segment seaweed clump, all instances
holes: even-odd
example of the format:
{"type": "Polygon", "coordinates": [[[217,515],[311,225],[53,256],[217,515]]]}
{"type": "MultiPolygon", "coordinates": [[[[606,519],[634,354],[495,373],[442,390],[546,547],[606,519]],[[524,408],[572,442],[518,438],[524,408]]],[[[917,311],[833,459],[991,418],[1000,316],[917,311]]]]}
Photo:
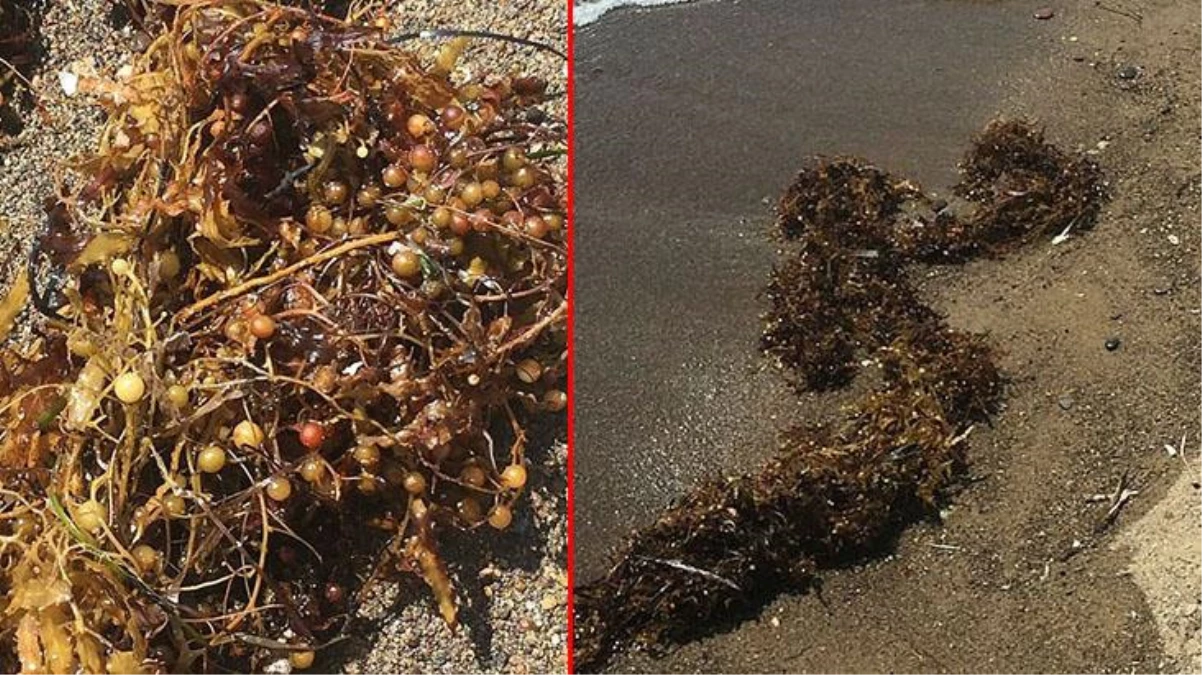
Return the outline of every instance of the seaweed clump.
{"type": "Polygon", "coordinates": [[[0,352],[0,585],[11,591],[0,603],[0,667],[9,672],[128,672],[304,668],[314,664],[314,652],[344,635],[358,599],[372,578],[405,571],[426,581],[447,624],[457,622],[456,591],[437,542],[445,529],[500,531],[509,528],[528,480],[525,425],[532,415],[564,410],[566,244],[563,125],[550,120],[535,125],[527,113],[545,98],[545,82],[494,75],[457,82],[449,75],[464,41],[446,42],[430,67],[389,41],[376,20],[346,21],[256,0],[176,2],[169,23],[121,82],[87,81],[110,115],[97,152],[72,165],[30,262],[30,296],[45,317],[37,341],[0,352]]]}
{"type": "Polygon", "coordinates": [[[879,365],[882,383],[849,406],[839,423],[795,427],[783,433],[776,456],[757,473],[706,483],[678,501],[649,526],[634,532],[607,575],[576,589],[576,665],[582,672],[601,668],[615,649],[633,645],[657,651],[719,626],[781,589],[804,590],[814,582],[818,570],[863,559],[887,546],[902,526],[934,511],[966,461],[966,439],[973,424],[988,419],[1003,395],[1004,382],[985,337],[950,328],[939,314],[921,301],[904,270],[912,264],[960,261],[977,254],[999,254],[1038,237],[1070,227],[1090,228],[1106,195],[1098,168],[1087,159],[1070,157],[1044,141],[1042,132],[1023,122],[993,122],[982,132],[961,164],[962,177],[954,192],[965,201],[960,215],[931,201],[918,186],[854,159],[819,159],[800,172],[778,203],[777,229],[788,247],[785,261],[772,273],[766,294],[770,302],[761,348],[786,366],[799,390],[827,390],[847,385],[865,361],[879,365]]]}

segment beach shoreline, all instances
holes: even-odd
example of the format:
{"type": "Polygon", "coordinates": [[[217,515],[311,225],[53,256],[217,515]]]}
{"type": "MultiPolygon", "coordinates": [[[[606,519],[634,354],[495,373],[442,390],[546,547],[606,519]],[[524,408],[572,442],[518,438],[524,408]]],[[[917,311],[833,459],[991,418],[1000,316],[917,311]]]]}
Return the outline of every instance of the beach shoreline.
{"type": "MultiPolygon", "coordinates": [[[[904,532],[893,556],[823,575],[823,600],[784,593],[755,613],[659,659],[627,654],[610,665],[614,671],[1044,671],[1182,670],[1198,668],[1197,581],[1152,587],[1148,579],[1197,571],[1197,468],[1163,450],[1198,425],[1197,355],[1198,148],[1197,10],[1182,3],[1154,2],[1131,8],[1138,20],[1084,3],[1053,3],[1051,20],[1039,20],[1028,5],[906,2],[879,11],[856,4],[765,2],[674,5],[605,15],[578,37],[577,341],[590,347],[579,355],[577,446],[577,535],[591,544],[578,555],[581,582],[602,572],[623,536],[704,478],[752,470],[769,455],[775,429],[793,421],[829,419],[848,392],[789,405],[778,376],[754,354],[760,289],[771,265],[770,205],[807,154],[855,154],[940,194],[953,180],[955,164],[973,134],[994,116],[1034,118],[1057,146],[1094,155],[1112,181],[1115,196],[1094,231],[996,260],[926,270],[919,284],[955,326],[985,332],[1003,352],[1011,397],[993,429],[975,430],[969,454],[973,484],[952,500],[943,526],[922,525],[904,532]],[[1091,494],[1110,491],[1122,473],[1138,476],[1141,491],[1106,532],[1095,535],[1091,494]],[[1124,346],[1111,355],[1102,344],[1117,334],[1124,346]],[[1168,503],[1149,523],[1136,523],[1159,503],[1168,503]]],[[[1197,458],[1196,434],[1187,452],[1197,458]]]]}
{"type": "Polygon", "coordinates": [[[579,344],[577,400],[582,411],[577,431],[577,526],[581,540],[595,542],[577,557],[581,579],[606,567],[605,555],[633,524],[641,524],[696,481],[720,471],[730,474],[754,468],[771,453],[776,432],[800,414],[836,413],[838,405],[810,395],[800,409],[782,378],[757,353],[761,291],[777,256],[770,236],[771,205],[806,157],[815,154],[855,154],[941,193],[955,181],[955,164],[971,138],[995,113],[988,97],[1008,63],[1018,63],[1026,45],[1005,36],[1026,21],[995,7],[964,6],[954,11],[910,13],[910,2],[895,14],[878,14],[876,2],[813,3],[815,14],[797,15],[791,2],[682,4],[608,16],[581,37],[577,49],[578,218],[577,243],[577,340],[579,344]],[[908,64],[894,63],[872,51],[879,45],[918,52],[908,64]],[[947,69],[935,50],[953,39],[962,70],[947,69]],[[945,15],[943,27],[932,30],[932,18],[945,15]],[[842,36],[838,26],[855,27],[842,36]]]}

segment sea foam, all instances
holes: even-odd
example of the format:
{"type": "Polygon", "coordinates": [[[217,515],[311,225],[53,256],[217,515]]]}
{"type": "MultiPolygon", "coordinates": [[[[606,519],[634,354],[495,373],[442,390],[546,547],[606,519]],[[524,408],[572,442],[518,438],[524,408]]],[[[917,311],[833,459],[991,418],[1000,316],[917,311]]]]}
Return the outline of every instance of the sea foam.
{"type": "Polygon", "coordinates": [[[584,26],[594,22],[610,10],[625,6],[647,7],[682,3],[690,0],[593,0],[586,2],[577,2],[574,7],[573,21],[576,26],[584,26]]]}

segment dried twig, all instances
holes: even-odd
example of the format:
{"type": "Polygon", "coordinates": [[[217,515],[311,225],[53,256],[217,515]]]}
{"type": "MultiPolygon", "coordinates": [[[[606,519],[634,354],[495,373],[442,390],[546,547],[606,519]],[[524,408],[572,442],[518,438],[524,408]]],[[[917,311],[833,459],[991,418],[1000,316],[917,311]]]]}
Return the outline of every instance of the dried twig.
{"type": "Polygon", "coordinates": [[[1124,471],[1110,499],[1110,505],[1104,517],[1094,528],[1094,533],[1100,533],[1109,527],[1116,519],[1119,513],[1123,507],[1130,499],[1139,494],[1139,490],[1132,490],[1127,488],[1128,482],[1128,472],[1124,471]]]}
{"type": "Polygon", "coordinates": [[[730,580],[708,571],[687,564],[679,560],[669,560],[640,556],[638,559],[656,563],[701,576],[705,578],[722,584],[738,592],[743,591],[737,584],[730,580]]]}
{"type": "Polygon", "coordinates": [[[1108,5],[1100,0],[1095,0],[1095,5],[1101,9],[1133,20],[1138,24],[1142,25],[1142,15],[1136,12],[1119,8],[1112,7],[1108,5]]]}

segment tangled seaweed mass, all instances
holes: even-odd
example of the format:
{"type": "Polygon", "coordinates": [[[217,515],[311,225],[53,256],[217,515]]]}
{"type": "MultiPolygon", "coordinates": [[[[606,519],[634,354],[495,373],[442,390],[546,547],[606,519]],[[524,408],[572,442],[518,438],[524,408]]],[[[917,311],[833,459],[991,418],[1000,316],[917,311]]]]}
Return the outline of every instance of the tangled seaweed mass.
{"type": "Polygon", "coordinates": [[[35,339],[0,352],[0,587],[0,668],[8,672],[126,672],[260,669],[287,659],[298,669],[312,665],[315,651],[341,636],[368,581],[389,572],[412,572],[427,582],[447,623],[456,624],[456,592],[438,550],[439,532],[451,528],[497,531],[509,528],[527,480],[525,424],[532,415],[564,410],[566,288],[564,128],[537,107],[548,94],[541,80],[491,76],[458,83],[450,76],[463,41],[445,42],[430,67],[388,40],[382,18],[341,19],[252,0],[200,0],[174,3],[164,29],[121,82],[86,82],[110,114],[97,152],[74,164],[48,214],[46,231],[3,309],[7,319],[27,295],[44,316],[35,339]]]}
{"type": "Polygon", "coordinates": [[[616,649],[634,646],[657,650],[688,639],[781,589],[805,590],[820,568],[849,563],[879,550],[904,525],[931,512],[966,461],[965,441],[973,423],[986,420],[1001,400],[1004,382],[984,337],[950,328],[935,310],[923,304],[904,272],[908,265],[960,262],[976,255],[999,254],[1049,234],[1091,228],[1106,195],[1101,173],[1089,159],[1070,157],[1045,142],[1042,132],[1022,122],[994,122],[983,131],[963,162],[955,195],[964,202],[959,214],[929,199],[918,186],[853,159],[820,159],[800,173],[779,202],[777,226],[789,253],[770,278],[763,350],[789,368],[798,390],[828,390],[848,385],[865,359],[879,364],[882,383],[853,404],[840,424],[801,426],[784,432],[776,456],[756,474],[706,483],[678,501],[649,526],[634,533],[606,576],[576,589],[576,667],[582,672],[600,669],[616,649]]]}

